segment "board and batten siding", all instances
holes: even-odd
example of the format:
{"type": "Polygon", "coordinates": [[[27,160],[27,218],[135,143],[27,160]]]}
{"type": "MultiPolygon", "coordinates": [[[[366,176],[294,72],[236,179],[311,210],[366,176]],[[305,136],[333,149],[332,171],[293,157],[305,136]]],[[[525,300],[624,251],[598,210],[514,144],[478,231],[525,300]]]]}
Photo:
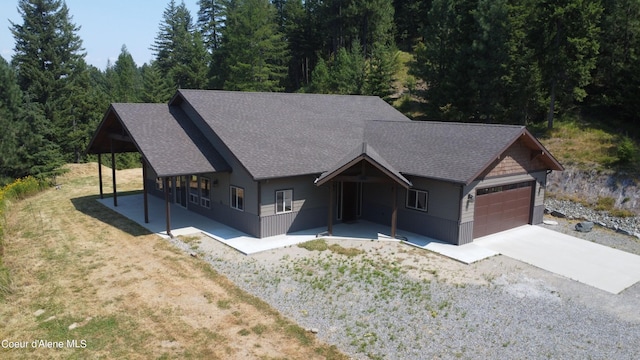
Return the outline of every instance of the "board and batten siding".
{"type": "Polygon", "coordinates": [[[260,182],[260,237],[267,237],[307,229],[325,226],[326,222],[329,192],[327,186],[318,187],[314,184],[315,176],[298,176],[292,177],[264,180],[260,182]],[[289,190],[293,190],[292,211],[286,213],[276,214],[276,192],[280,190],[289,190]]]}
{"type": "Polygon", "coordinates": [[[428,191],[427,212],[406,208],[407,189],[399,192],[401,197],[398,204],[398,228],[447,242],[456,243],[458,238],[459,220],[460,213],[459,202],[461,188],[459,185],[447,182],[418,177],[406,177],[411,181],[413,185],[412,189],[428,191]]]}

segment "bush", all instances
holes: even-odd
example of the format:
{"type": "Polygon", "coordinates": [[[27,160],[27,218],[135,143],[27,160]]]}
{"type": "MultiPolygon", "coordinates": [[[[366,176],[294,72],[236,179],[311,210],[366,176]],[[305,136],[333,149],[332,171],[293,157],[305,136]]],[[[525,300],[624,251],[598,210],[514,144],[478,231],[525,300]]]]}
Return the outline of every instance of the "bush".
{"type": "Polygon", "coordinates": [[[616,149],[618,160],[621,164],[629,164],[635,159],[636,155],[636,147],[634,141],[625,135],[619,142],[616,149]]]}

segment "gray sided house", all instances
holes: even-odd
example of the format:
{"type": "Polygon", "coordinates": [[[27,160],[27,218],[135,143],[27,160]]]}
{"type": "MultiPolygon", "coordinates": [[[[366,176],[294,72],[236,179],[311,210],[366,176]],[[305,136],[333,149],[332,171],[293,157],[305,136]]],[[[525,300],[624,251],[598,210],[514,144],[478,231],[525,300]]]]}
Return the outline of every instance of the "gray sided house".
{"type": "MultiPolygon", "coordinates": [[[[400,229],[456,244],[470,243],[476,238],[522,225],[542,223],[546,176],[550,171],[564,169],[524,126],[412,121],[379,98],[362,96],[238,92],[193,90],[179,90],[168,104],[111,104],[88,147],[88,153],[114,155],[123,152],[140,152],[143,161],[144,193],[164,198],[167,208],[173,203],[259,238],[325,226],[330,234],[335,222],[352,222],[361,219],[388,225],[392,236],[400,229]]],[[[167,210],[167,231],[170,232],[170,216],[167,210]]],[[[113,198],[117,205],[117,190],[113,198]]]]}

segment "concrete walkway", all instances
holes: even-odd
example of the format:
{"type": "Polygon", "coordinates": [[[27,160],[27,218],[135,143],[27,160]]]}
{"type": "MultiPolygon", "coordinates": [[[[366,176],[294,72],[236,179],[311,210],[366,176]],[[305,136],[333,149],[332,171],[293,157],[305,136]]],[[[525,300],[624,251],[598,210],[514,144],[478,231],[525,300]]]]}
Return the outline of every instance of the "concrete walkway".
{"type": "Polygon", "coordinates": [[[475,240],[474,244],[549,271],[583,283],[611,293],[616,294],[631,286],[640,280],[640,256],[601,245],[538,226],[525,225],[517,228],[494,234],[475,240]]]}
{"type": "MultiPolygon", "coordinates": [[[[316,235],[326,231],[326,227],[312,229],[259,239],[206,217],[191,212],[186,209],[175,204],[171,204],[171,232],[174,236],[187,235],[202,233],[235,249],[247,255],[297,244],[315,239],[316,235]]],[[[142,194],[118,196],[118,207],[113,207],[113,198],[98,199],[100,203],[139,224],[151,232],[167,238],[166,230],[164,201],[157,197],[149,196],[149,223],[144,223],[143,198],[142,194]]],[[[497,252],[471,244],[460,246],[450,244],[399,229],[397,235],[404,237],[409,245],[432,251],[461,262],[469,264],[498,254],[497,252]]],[[[334,224],[333,231],[333,237],[321,236],[327,238],[344,239],[392,241],[400,241],[389,237],[390,227],[366,221],[359,221],[354,223],[344,223],[334,224]]]]}

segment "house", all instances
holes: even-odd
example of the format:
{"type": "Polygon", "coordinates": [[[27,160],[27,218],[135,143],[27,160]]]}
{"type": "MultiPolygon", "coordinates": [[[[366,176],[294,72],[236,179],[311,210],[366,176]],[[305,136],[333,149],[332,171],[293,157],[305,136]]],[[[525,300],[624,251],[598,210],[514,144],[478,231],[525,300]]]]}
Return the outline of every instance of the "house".
{"type": "MultiPolygon", "coordinates": [[[[145,216],[148,222],[147,194],[165,198],[167,230],[170,234],[170,202],[259,238],[325,226],[330,234],[334,223],[366,220],[390,226],[392,237],[400,229],[456,244],[470,243],[476,238],[525,224],[542,223],[546,176],[550,171],[563,169],[559,163],[524,126],[412,121],[379,98],[366,96],[239,92],[196,90],[178,90],[168,104],[111,104],[88,147],[88,154],[110,154],[113,163],[116,152],[140,152],[143,164],[145,216]]],[[[116,178],[114,170],[114,202],[117,206],[116,178]]],[[[102,197],[102,177],[100,173],[100,192],[102,197]]]]}

